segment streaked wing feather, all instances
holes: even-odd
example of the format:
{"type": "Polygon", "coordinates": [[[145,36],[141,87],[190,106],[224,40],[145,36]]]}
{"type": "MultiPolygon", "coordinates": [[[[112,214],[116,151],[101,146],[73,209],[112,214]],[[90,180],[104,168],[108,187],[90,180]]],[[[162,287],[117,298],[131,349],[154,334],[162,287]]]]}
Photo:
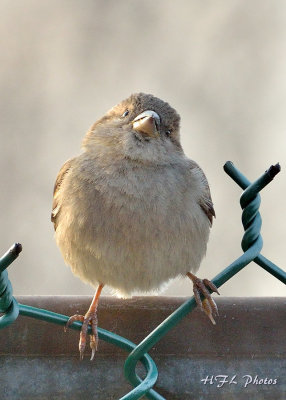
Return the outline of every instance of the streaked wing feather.
{"type": "Polygon", "coordinates": [[[54,186],[53,197],[52,211],[51,216],[51,220],[54,224],[54,227],[56,231],[57,225],[57,216],[59,211],[60,205],[58,202],[57,194],[58,195],[61,185],[70,169],[73,163],[74,159],[68,159],[61,168],[57,176],[56,181],[54,186]]]}
{"type": "Polygon", "coordinates": [[[201,177],[204,189],[203,195],[202,196],[199,202],[201,208],[209,219],[210,225],[212,225],[213,221],[213,217],[215,217],[216,216],[211,196],[209,185],[206,177],[202,169],[193,161],[192,162],[192,168],[197,169],[198,169],[199,173],[201,177]]]}
{"type": "Polygon", "coordinates": [[[212,225],[213,221],[213,217],[216,217],[215,212],[211,198],[205,198],[205,197],[201,199],[200,206],[207,216],[209,220],[211,225],[212,225]]]}

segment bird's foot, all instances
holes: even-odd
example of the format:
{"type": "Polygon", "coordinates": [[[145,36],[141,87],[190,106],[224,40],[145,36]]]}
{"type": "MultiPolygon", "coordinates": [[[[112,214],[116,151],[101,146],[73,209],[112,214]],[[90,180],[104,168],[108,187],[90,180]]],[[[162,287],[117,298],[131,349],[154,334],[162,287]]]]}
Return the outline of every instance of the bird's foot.
{"type": "Polygon", "coordinates": [[[95,353],[97,350],[98,343],[98,339],[97,324],[98,326],[97,311],[88,311],[85,316],[77,314],[70,317],[65,327],[65,331],[73,322],[78,321],[82,322],[82,328],[81,326],[79,345],[80,359],[83,359],[85,347],[86,347],[87,333],[89,325],[91,325],[92,333],[90,336],[90,347],[92,351],[90,360],[93,360],[95,353]]]}
{"type": "Polygon", "coordinates": [[[187,273],[187,275],[193,282],[193,290],[195,299],[197,304],[200,308],[208,317],[215,326],[216,323],[213,316],[219,316],[217,306],[210,294],[209,289],[213,292],[219,293],[217,288],[212,282],[207,279],[200,279],[191,273],[187,273]],[[201,298],[201,293],[205,298],[202,302],[201,298]]]}

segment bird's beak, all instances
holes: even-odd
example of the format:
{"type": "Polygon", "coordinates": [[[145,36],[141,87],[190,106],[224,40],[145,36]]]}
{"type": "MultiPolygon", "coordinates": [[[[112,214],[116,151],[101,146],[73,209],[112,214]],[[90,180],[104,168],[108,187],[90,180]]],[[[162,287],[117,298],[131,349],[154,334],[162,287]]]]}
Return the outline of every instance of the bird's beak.
{"type": "Polygon", "coordinates": [[[160,118],[158,114],[155,112],[151,110],[146,110],[140,114],[132,121],[133,127],[134,130],[144,134],[150,137],[158,137],[159,135],[160,118]]]}

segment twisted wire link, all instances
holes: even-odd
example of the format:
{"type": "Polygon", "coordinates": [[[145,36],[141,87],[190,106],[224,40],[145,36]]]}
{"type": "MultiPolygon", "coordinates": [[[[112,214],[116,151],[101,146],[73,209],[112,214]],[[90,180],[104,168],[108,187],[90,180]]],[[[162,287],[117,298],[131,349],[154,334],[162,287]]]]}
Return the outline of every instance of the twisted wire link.
{"type": "MultiPolygon", "coordinates": [[[[225,172],[243,189],[245,189],[240,198],[240,203],[242,210],[242,223],[245,231],[242,240],[241,245],[244,252],[256,245],[259,241],[261,244],[257,246],[262,248],[263,242],[260,233],[262,221],[259,211],[261,200],[259,192],[269,183],[272,181],[276,174],[280,172],[280,165],[271,166],[259,179],[252,183],[237,170],[231,162],[227,162],[224,167],[225,172]]],[[[259,257],[260,250],[257,254],[259,257]]]]}
{"type": "Polygon", "coordinates": [[[16,243],[0,258],[0,313],[5,314],[0,317],[0,329],[5,327],[9,325],[14,322],[17,318],[19,314],[19,309],[18,304],[16,300],[13,296],[13,292],[11,283],[8,278],[8,274],[6,268],[17,258],[19,254],[22,250],[22,244],[16,243]]]}
{"type": "Polygon", "coordinates": [[[260,233],[262,224],[262,220],[259,212],[259,208],[261,201],[260,197],[258,194],[257,197],[250,202],[242,211],[242,223],[245,231],[242,239],[241,246],[244,252],[249,248],[254,245],[256,241],[261,237],[260,233]]]}
{"type": "MultiPolygon", "coordinates": [[[[242,209],[255,197],[255,192],[258,193],[257,187],[262,189],[270,182],[274,179],[275,176],[279,173],[281,169],[279,164],[273,165],[256,181],[252,185],[250,182],[242,173],[237,170],[231,162],[227,162],[224,167],[226,173],[243,189],[245,189],[242,195],[240,201],[242,209]]],[[[266,258],[262,254],[258,254],[258,255],[253,261],[283,283],[286,284],[286,272],[280,268],[275,264],[266,258]]]]}

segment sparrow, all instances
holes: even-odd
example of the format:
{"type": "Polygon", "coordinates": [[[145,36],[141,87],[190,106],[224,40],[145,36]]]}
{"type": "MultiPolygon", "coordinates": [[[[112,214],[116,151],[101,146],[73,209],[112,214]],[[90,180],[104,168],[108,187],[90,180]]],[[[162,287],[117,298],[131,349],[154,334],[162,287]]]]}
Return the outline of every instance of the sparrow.
{"type": "Polygon", "coordinates": [[[215,215],[208,182],[204,173],[196,162],[186,157],[180,143],[180,116],[168,103],[150,94],[136,93],[112,108],[89,129],[82,142],[82,152],[77,156],[66,161],[60,170],[55,182],[51,220],[54,225],[56,241],[66,264],[70,266],[73,273],[83,281],[97,288],[90,306],[85,315],[75,315],[69,318],[66,328],[75,321],[82,321],[79,346],[81,360],[86,346],[88,325],[91,325],[90,345],[93,359],[98,344],[97,323],[97,306],[102,289],[106,284],[117,296],[130,297],[135,292],[159,291],[170,280],[179,276],[185,276],[191,279],[196,302],[214,324],[214,316],[218,314],[217,306],[210,293],[215,292],[219,294],[214,284],[207,279],[201,280],[195,275],[206,252],[210,229],[215,215]]]}

